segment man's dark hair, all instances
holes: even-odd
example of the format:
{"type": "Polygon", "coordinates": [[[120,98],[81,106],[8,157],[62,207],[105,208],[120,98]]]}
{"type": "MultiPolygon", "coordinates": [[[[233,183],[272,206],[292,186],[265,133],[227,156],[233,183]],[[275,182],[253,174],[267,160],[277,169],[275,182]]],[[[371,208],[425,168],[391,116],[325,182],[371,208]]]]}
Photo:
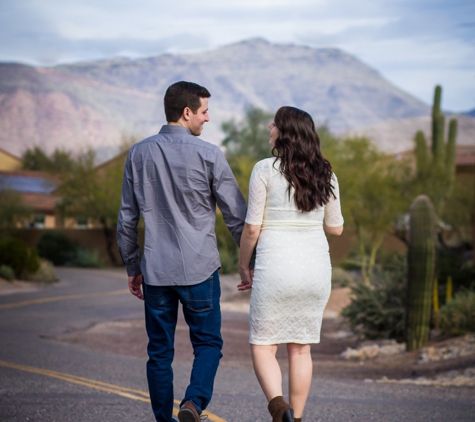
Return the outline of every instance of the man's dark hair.
{"type": "Polygon", "coordinates": [[[200,98],[209,98],[211,95],[207,89],[195,83],[182,81],[170,85],[165,94],[164,101],[164,108],[167,122],[177,122],[182,115],[184,109],[187,107],[191,109],[195,114],[201,105],[200,98]]]}

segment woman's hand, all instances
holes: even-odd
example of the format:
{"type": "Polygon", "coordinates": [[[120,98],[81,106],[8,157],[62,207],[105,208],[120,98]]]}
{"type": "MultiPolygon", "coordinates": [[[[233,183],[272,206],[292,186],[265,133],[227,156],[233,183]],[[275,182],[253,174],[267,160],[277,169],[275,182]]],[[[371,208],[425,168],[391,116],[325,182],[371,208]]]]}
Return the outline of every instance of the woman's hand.
{"type": "Polygon", "coordinates": [[[254,270],[248,268],[246,269],[240,269],[239,273],[240,273],[241,278],[241,282],[237,287],[239,291],[244,291],[252,288],[254,270]]]}
{"type": "Polygon", "coordinates": [[[253,251],[257,243],[260,233],[261,225],[251,225],[245,222],[240,243],[239,266],[239,273],[241,277],[241,283],[237,286],[239,291],[249,290],[252,287],[254,271],[249,268],[253,251]]]}

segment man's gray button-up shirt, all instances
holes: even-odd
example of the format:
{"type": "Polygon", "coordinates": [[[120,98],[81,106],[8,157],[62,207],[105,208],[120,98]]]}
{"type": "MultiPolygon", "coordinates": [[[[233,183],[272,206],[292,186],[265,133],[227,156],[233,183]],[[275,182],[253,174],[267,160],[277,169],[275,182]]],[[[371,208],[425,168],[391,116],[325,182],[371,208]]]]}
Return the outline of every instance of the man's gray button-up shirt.
{"type": "Polygon", "coordinates": [[[124,172],[121,206],[118,217],[117,238],[120,255],[126,267],[129,276],[143,273],[146,284],[155,285],[193,285],[206,280],[220,265],[215,232],[216,204],[220,208],[225,221],[235,240],[239,244],[246,214],[246,203],[221,149],[196,137],[186,127],[164,124],[159,133],[132,146],[127,157],[124,172]],[[138,230],[137,225],[141,214],[145,223],[145,233],[143,255],[140,263],[137,240],[138,230]]]}

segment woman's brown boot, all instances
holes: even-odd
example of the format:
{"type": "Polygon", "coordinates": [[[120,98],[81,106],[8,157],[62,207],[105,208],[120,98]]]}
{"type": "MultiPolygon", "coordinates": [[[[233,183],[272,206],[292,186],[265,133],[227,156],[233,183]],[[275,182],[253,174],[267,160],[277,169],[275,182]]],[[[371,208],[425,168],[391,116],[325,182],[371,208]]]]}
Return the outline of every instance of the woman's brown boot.
{"type": "Polygon", "coordinates": [[[270,401],[268,405],[268,409],[272,417],[272,422],[294,422],[293,411],[288,403],[284,400],[282,396],[277,396],[270,401]]]}
{"type": "Polygon", "coordinates": [[[294,422],[301,422],[302,420],[302,418],[294,418],[294,422]]]}

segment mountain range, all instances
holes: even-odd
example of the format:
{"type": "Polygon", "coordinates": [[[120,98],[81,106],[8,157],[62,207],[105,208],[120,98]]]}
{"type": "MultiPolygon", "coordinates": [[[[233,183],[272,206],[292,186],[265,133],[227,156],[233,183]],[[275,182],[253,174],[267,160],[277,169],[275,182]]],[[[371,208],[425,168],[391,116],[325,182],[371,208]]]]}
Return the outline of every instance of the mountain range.
{"type": "MultiPolygon", "coordinates": [[[[414,147],[414,137],[417,131],[422,129],[430,143],[431,125],[431,116],[420,116],[416,117],[395,120],[397,119],[390,119],[386,121],[360,128],[353,129],[346,132],[346,135],[353,136],[365,136],[375,141],[379,148],[389,153],[397,153],[409,150],[414,147]]],[[[458,145],[470,145],[475,146],[475,118],[465,114],[457,114],[453,115],[446,115],[446,140],[448,133],[448,121],[452,118],[458,119],[457,142],[458,145]]]]}
{"type": "MultiPolygon", "coordinates": [[[[133,136],[140,138],[156,133],[165,122],[162,103],[165,90],[171,83],[181,80],[189,80],[207,87],[212,95],[210,102],[210,121],[205,127],[202,138],[218,145],[223,138],[221,123],[233,118],[239,120],[244,114],[245,107],[252,105],[274,112],[282,105],[293,105],[309,112],[317,124],[325,124],[338,133],[365,127],[375,127],[391,120],[429,118],[430,107],[387,81],[379,73],[356,58],[338,49],[273,44],[261,39],[251,39],[199,54],[174,55],[166,54],[155,57],[134,60],[121,58],[48,67],[34,67],[13,63],[0,63],[0,144],[2,148],[18,156],[28,147],[38,145],[48,151],[58,147],[76,152],[91,147],[103,152],[105,158],[116,150],[122,138],[133,136]]],[[[400,140],[391,140],[389,150],[401,150],[400,140]]]]}

